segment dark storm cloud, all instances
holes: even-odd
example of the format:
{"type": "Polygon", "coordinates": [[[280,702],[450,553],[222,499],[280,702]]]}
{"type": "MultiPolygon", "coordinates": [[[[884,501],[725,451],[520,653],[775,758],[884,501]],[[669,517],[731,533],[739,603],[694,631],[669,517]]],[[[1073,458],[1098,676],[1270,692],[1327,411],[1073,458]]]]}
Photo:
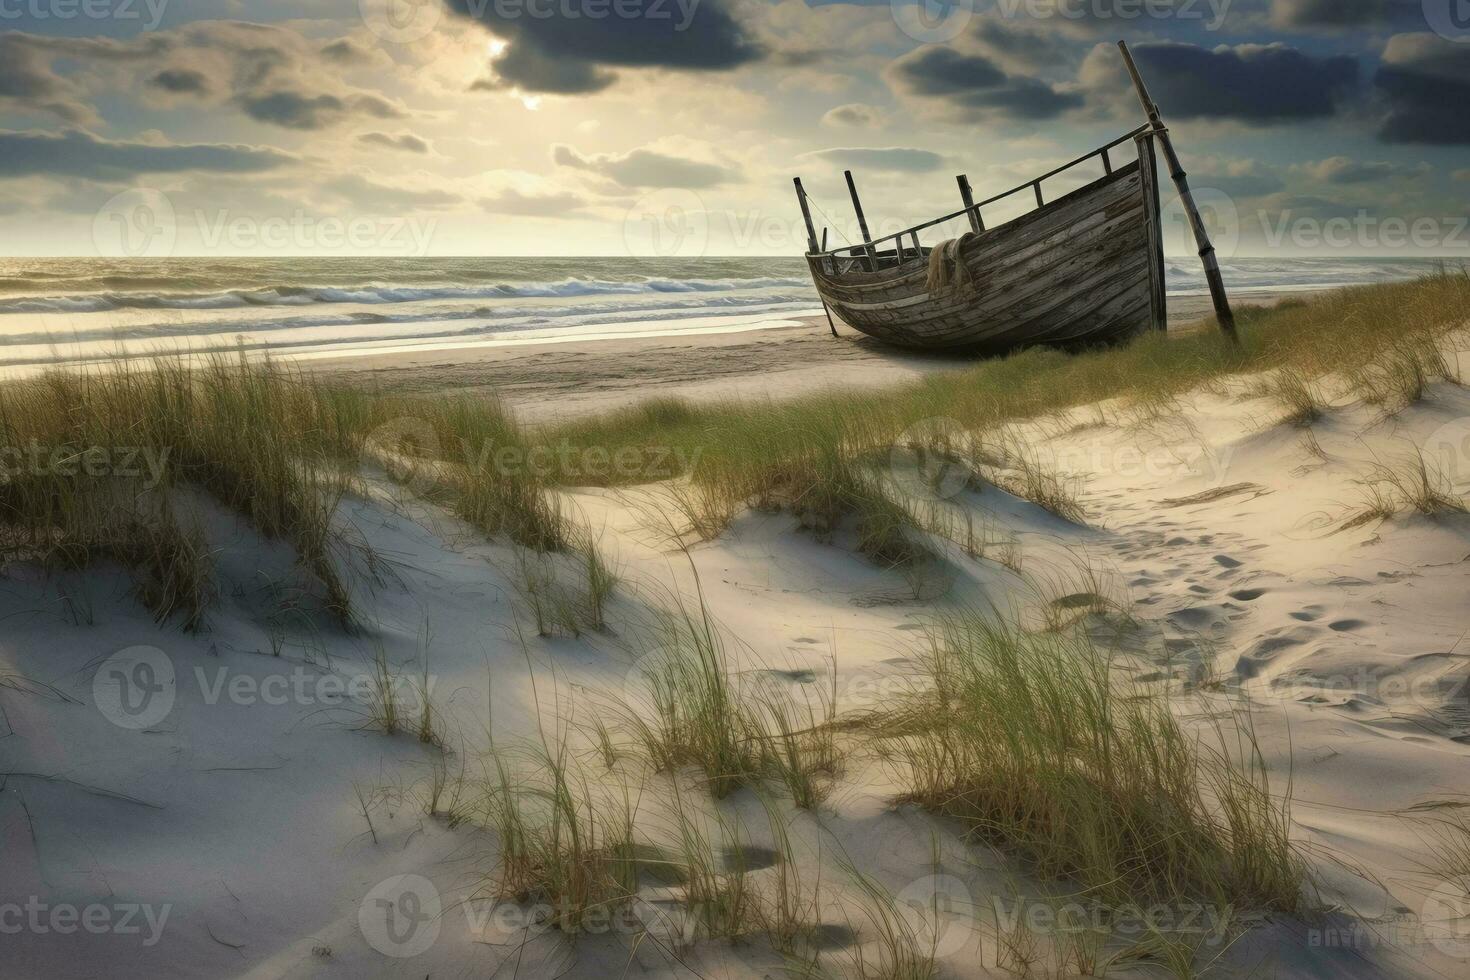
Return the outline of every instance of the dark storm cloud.
{"type": "Polygon", "coordinates": [[[1079,94],[1061,91],[1040,79],[1007,74],[984,55],[964,53],[948,47],[927,46],[895,61],[889,68],[890,80],[900,92],[946,106],[951,114],[970,119],[991,115],[1036,119],[1052,118],[1069,109],[1080,107],[1084,101],[1079,94]]]}
{"type": "Polygon", "coordinates": [[[136,86],[154,95],[194,97],[236,107],[255,120],[294,129],[315,130],[356,117],[396,118],[405,114],[395,103],[371,91],[355,88],[342,80],[343,68],[373,55],[347,39],[324,45],[287,28],[248,23],[215,21],[188,24],[175,30],[125,39],[0,33],[0,107],[48,113],[71,123],[94,123],[98,117],[89,99],[97,93],[113,93],[136,86]]]}
{"type": "Polygon", "coordinates": [[[409,133],[394,135],[381,132],[368,132],[360,134],[357,138],[359,142],[405,152],[420,154],[428,154],[431,148],[428,142],[413,134],[409,133]]]}
{"type": "Polygon", "coordinates": [[[615,74],[592,63],[548,57],[531,44],[516,44],[507,48],[492,64],[495,75],[478,80],[471,85],[472,90],[495,91],[516,87],[528,92],[556,94],[588,94],[604,90],[616,81],[615,74]]]}
{"type": "MultiPolygon", "coordinates": [[[[732,15],[722,0],[602,0],[567,6],[545,0],[443,0],[452,12],[478,21],[497,36],[509,40],[509,47],[492,65],[500,84],[530,91],[562,93],[591,92],[606,88],[615,79],[609,68],[660,68],[693,71],[719,71],[737,67],[764,57],[765,50],[732,15]]],[[[491,87],[493,83],[481,83],[477,87],[491,87]]]]}
{"type": "Polygon", "coordinates": [[[1388,114],[1379,131],[1379,138],[1385,142],[1442,145],[1470,144],[1470,56],[1470,46],[1455,43],[1431,34],[1403,34],[1390,39],[1374,78],[1374,86],[1387,103],[1388,114]]]}
{"type": "Polygon", "coordinates": [[[702,189],[737,180],[740,172],[735,168],[691,159],[641,147],[623,155],[607,154],[584,156],[570,146],[558,144],[552,147],[553,161],[561,166],[588,171],[627,188],[669,188],[702,189]]]}
{"type": "Polygon", "coordinates": [[[1423,5],[1421,0],[1272,0],[1271,21],[1279,26],[1340,28],[1363,27],[1395,21],[1410,21],[1416,17],[1423,24],[1423,5]]]}
{"type": "Polygon", "coordinates": [[[1154,98],[1162,103],[1168,117],[1234,119],[1257,124],[1328,117],[1335,113],[1338,103],[1356,88],[1358,80],[1357,60],[1348,56],[1317,57],[1283,44],[1223,46],[1209,49],[1192,44],[1165,42],[1135,45],[1132,50],[1154,98]]]}
{"type": "Polygon", "coordinates": [[[293,162],[294,158],[273,150],[231,144],[160,144],[105,140],[81,131],[51,133],[0,131],[0,178],[39,176],[77,177],[100,181],[124,181],[141,174],[195,172],[241,174],[268,171],[293,162]]]}

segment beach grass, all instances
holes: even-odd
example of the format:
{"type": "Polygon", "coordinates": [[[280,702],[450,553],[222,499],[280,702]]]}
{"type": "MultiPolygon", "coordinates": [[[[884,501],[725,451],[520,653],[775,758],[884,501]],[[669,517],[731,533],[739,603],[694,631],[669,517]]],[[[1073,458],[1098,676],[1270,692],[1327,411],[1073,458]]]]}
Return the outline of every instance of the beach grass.
{"type": "Polygon", "coordinates": [[[865,721],[906,787],[904,798],[961,821],[979,838],[1024,856],[1044,879],[1072,881],[1096,899],[1108,902],[1211,900],[1222,906],[1295,912],[1302,908],[1306,868],[1289,835],[1289,795],[1276,794],[1245,727],[1233,750],[1211,747],[1183,727],[1164,692],[1130,683],[1118,659],[1077,630],[1033,632],[991,612],[972,611],[941,616],[933,630],[915,690],[865,721]]]}
{"type": "MultiPolygon", "coordinates": [[[[583,555],[594,627],[612,582],[559,493],[564,487],[664,485],[671,508],[697,537],[715,537],[747,506],[785,510],[819,538],[843,538],[882,565],[909,565],[927,556],[913,495],[893,479],[900,450],[964,470],[976,486],[991,482],[1069,521],[1086,521],[1077,478],[1056,472],[1010,433],[1015,424],[1109,401],[1147,417],[1196,388],[1218,386],[1233,375],[1275,373],[1274,394],[1291,422],[1306,423],[1327,409],[1319,393],[1330,377],[1346,396],[1391,411],[1424,397],[1433,381],[1460,382],[1443,347],[1470,307],[1470,275],[1461,270],[1401,283],[1356,287],[1270,309],[1242,307],[1238,348],[1208,329],[1143,336],[1124,346],[1074,353],[1032,349],[887,390],[825,393],[776,402],[689,404],[665,396],[591,418],[535,427],[523,425],[495,398],[465,395],[431,398],[349,389],[267,360],[165,358],[82,373],[60,371],[0,386],[0,446],[8,450],[0,493],[0,551],[68,568],[110,559],[131,569],[141,598],[158,615],[197,628],[214,598],[213,557],[189,494],[201,494],[243,517],[263,535],[288,542],[323,607],[350,626],[354,576],[374,566],[338,521],[339,504],[375,468],[405,491],[442,505],[473,527],[536,552],[572,550],[583,555]],[[156,466],[125,473],[114,463],[130,450],[156,466]]],[[[1442,504],[1394,486],[1415,509],[1442,504]]]]}
{"type": "Polygon", "coordinates": [[[594,417],[535,428],[526,439],[556,461],[548,477],[555,484],[621,485],[648,482],[649,466],[595,467],[579,464],[588,457],[660,462],[688,480],[675,501],[691,527],[708,538],[746,505],[787,509],[820,535],[849,519],[857,520],[860,548],[885,562],[913,558],[914,540],[900,515],[911,503],[880,477],[896,447],[913,447],[972,469],[976,475],[1071,521],[1086,519],[1075,480],[1052,471],[1029,449],[1007,436],[1008,427],[1086,405],[1116,402],[1123,412],[1147,418],[1167,417],[1178,398],[1200,388],[1218,388],[1234,375],[1265,375],[1276,380],[1265,392],[1284,407],[1282,421],[1306,425],[1328,410],[1320,388],[1330,379],[1345,395],[1368,404],[1400,406],[1421,399],[1432,380],[1460,383],[1443,348],[1451,334],[1463,329],[1470,296],[1470,273],[1448,270],[1410,282],[1355,287],[1270,308],[1244,306],[1238,310],[1241,344],[1233,345],[1206,324],[1178,335],[1148,334],[1124,345],[1078,353],[1030,349],[886,390],[828,392],[776,402],[677,404],[665,398],[594,417]]]}

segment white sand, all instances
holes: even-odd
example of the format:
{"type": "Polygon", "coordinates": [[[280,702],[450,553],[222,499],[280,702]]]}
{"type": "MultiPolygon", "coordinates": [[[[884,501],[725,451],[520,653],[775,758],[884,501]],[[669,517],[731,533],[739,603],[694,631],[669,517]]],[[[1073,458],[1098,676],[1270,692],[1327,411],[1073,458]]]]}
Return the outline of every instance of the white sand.
{"type": "MultiPolygon", "coordinates": [[[[291,582],[290,555],[219,514],[212,525],[225,584],[207,632],[194,637],[155,623],[127,594],[126,579],[101,570],[56,581],[16,566],[0,582],[0,772],[0,928],[6,904],[42,903],[36,926],[0,934],[0,975],[10,976],[448,977],[779,976],[780,960],[759,944],[702,943],[688,956],[695,973],[672,965],[655,943],[541,936],[529,943],[469,897],[494,865],[494,838],[467,828],[450,830],[406,804],[377,804],[372,840],[353,791],[424,781],[435,753],[412,740],[363,729],[360,708],[320,687],[322,677],[363,675],[375,645],[413,673],[427,625],[435,693],[468,747],[491,719],[500,737],[533,735],[537,722],[528,661],[511,637],[516,609],[507,548],[478,540],[447,517],[410,506],[398,513],[388,498],[345,505],[343,516],[392,564],[396,579],[354,585],[374,621],[355,638],[292,619],[272,626],[272,581],[291,582]],[[172,706],[142,726],[106,703],[119,668],[130,681],[149,679],[114,655],[140,645],[128,658],[171,665],[175,680],[149,706],[172,706]],[[156,938],[142,913],[131,918],[139,934],[63,932],[47,916],[70,904],[115,924],[136,904],[163,922],[156,938]],[[441,915],[390,936],[378,897],[440,898],[441,915]],[[5,675],[18,674],[51,689],[7,689],[5,675]]],[[[1319,877],[1322,904],[1341,910],[1311,922],[1266,922],[1222,955],[1228,973],[1286,977],[1465,976],[1470,920],[1430,923],[1448,910],[1420,866],[1428,853],[1407,809],[1465,792],[1470,762],[1469,520],[1410,517],[1335,533],[1371,460],[1402,455],[1470,415],[1470,394],[1441,384],[1429,400],[1384,423],[1363,406],[1341,405],[1313,429],[1327,461],[1304,451],[1302,430],[1272,424],[1274,408],[1260,400],[1197,394],[1180,414],[1148,426],[1089,426],[1090,409],[1025,431],[1038,450],[1084,473],[1092,530],[1071,526],[995,489],[961,493],[946,505],[987,512],[996,531],[1017,536],[1030,569],[1083,554],[1129,597],[1155,656],[1220,678],[1215,707],[1248,703],[1279,790],[1292,781],[1294,828],[1319,877]],[[1205,502],[1169,506],[1165,502],[1245,482],[1256,488],[1205,502]]],[[[790,518],[747,513],[721,538],[691,552],[713,613],[764,662],[823,674],[834,661],[845,707],[869,704],[912,657],[921,623],[934,608],[1014,598],[1020,583],[1007,569],[948,550],[919,584],[796,531],[790,518]]],[[[791,831],[805,853],[821,842],[828,868],[838,845],[902,898],[932,893],[931,840],[938,835],[949,911],[940,934],[942,976],[994,976],[993,902],[1035,885],[999,855],[960,843],[951,826],[888,805],[886,776],[872,769],[847,773],[820,816],[795,815],[791,831]]],[[[667,583],[693,584],[683,557],[656,544],[627,500],[599,490],[575,495],[626,580],[611,612],[613,623],[632,622],[667,583]]],[[[635,661],[627,629],[621,635],[528,641],[542,703],[624,684],[635,661]]],[[[749,793],[732,804],[762,843],[765,817],[749,793]]]]}

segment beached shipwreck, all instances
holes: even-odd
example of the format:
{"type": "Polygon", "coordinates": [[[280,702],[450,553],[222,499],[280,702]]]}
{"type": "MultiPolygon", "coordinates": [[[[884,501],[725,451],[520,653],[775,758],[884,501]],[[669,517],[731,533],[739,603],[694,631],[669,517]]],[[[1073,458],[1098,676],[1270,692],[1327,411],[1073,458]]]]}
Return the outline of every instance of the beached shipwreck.
{"type": "Polygon", "coordinates": [[[1167,311],[1157,158],[1162,154],[1195,234],[1221,328],[1233,338],[1234,325],[1215,256],[1168,133],[1123,42],[1118,43],[1150,121],[1080,157],[1013,188],[976,202],[966,175],[956,177],[963,208],[875,240],[871,236],[850,170],[845,174],[863,243],[827,250],[824,230],[820,245],[800,177],[794,181],[808,235],[807,261],[834,334],[831,313],[876,340],[911,349],[970,351],[987,355],[1032,345],[1081,346],[1113,342],[1166,327],[1167,311]],[[1051,201],[1045,199],[1042,182],[1099,159],[1104,175],[1051,201]],[[1019,194],[1034,194],[1037,208],[995,227],[986,228],[984,209],[1019,194]],[[920,243],[920,234],[960,218],[968,221],[969,232],[930,247],[920,243]]]}

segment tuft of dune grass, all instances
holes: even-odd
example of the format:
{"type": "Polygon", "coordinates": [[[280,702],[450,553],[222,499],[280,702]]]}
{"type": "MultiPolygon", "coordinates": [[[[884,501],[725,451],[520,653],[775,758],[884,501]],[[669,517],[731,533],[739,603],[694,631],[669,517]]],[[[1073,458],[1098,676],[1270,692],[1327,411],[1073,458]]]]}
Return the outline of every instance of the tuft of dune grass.
{"type": "Polygon", "coordinates": [[[345,485],[339,472],[319,461],[336,436],[315,426],[317,405],[268,364],[251,366],[218,357],[191,369],[176,361],[161,361],[142,369],[125,364],[94,374],[56,374],[0,386],[0,446],[41,446],[48,462],[11,476],[0,487],[0,536],[4,557],[75,567],[115,559],[135,571],[140,597],[161,619],[181,611],[186,626],[197,626],[212,598],[211,563],[195,520],[182,512],[184,492],[200,491],[237,513],[266,537],[286,539],[295,549],[299,564],[320,583],[324,604],[345,623],[351,618],[350,597],[334,554],[345,546],[331,522],[345,485]],[[75,465],[56,465],[70,453],[76,454],[75,465]],[[87,466],[89,458],[109,460],[105,465],[87,466]],[[141,465],[154,460],[156,473],[141,465]]]}
{"type": "MultiPolygon", "coordinates": [[[[1470,299],[1470,273],[1448,270],[1410,282],[1354,287],[1313,299],[1239,310],[1240,346],[1231,345],[1207,326],[1175,335],[1147,334],[1126,345],[1078,353],[1035,348],[885,391],[827,392],[774,403],[692,405],[663,399],[597,417],[560,423],[527,433],[531,444],[569,447],[573,458],[588,451],[662,453],[703,500],[687,497],[683,508],[694,524],[710,529],[706,514],[732,514],[745,504],[789,508],[818,530],[832,526],[840,515],[862,515],[875,498],[864,490],[862,473],[936,419],[975,436],[1077,407],[1117,399],[1144,415],[1165,411],[1181,395],[1235,376],[1276,372],[1276,391],[1290,421],[1307,424],[1321,414],[1324,403],[1317,390],[1329,376],[1340,380],[1348,394],[1374,402],[1403,403],[1422,398],[1431,381],[1459,381],[1442,350],[1453,332],[1466,328],[1470,299]]],[[[1009,489],[1073,521],[1082,517],[1075,488],[1039,472],[1023,473],[1009,489]]],[[[645,473],[618,471],[601,475],[551,473],[550,481],[629,485],[651,481],[645,473]]],[[[1034,461],[1034,453],[1021,452],[1015,458],[1034,461]]]]}
{"type": "Polygon", "coordinates": [[[1077,631],[1031,633],[992,614],[958,613],[938,622],[924,664],[923,684],[870,722],[908,788],[904,798],[964,822],[980,838],[1026,857],[1045,878],[1072,880],[1104,902],[1208,900],[1235,907],[1296,912],[1302,907],[1305,865],[1289,835],[1289,805],[1275,797],[1253,744],[1237,755],[1209,749],[1179,723],[1164,695],[1129,685],[1114,659],[1077,631]]]}

